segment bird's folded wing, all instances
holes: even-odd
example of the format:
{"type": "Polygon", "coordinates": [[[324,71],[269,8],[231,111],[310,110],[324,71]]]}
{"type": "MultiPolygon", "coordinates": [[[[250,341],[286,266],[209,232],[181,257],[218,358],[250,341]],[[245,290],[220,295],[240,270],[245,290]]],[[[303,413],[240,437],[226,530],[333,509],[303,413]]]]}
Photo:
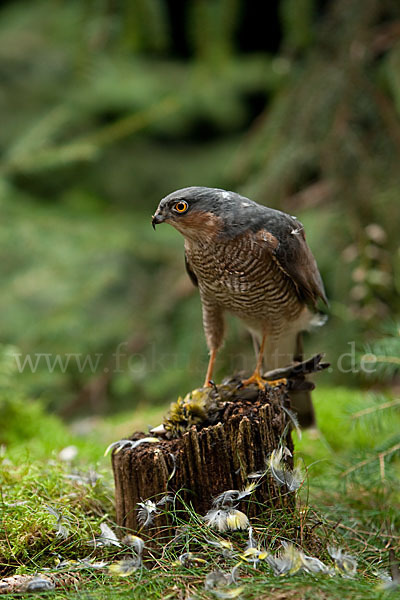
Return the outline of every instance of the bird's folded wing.
{"type": "Polygon", "coordinates": [[[310,304],[315,307],[319,298],[321,298],[325,304],[328,304],[322,280],[314,257],[310,249],[307,244],[303,227],[300,222],[288,216],[286,222],[280,222],[279,233],[274,226],[272,234],[269,230],[268,223],[256,233],[259,243],[264,241],[265,247],[265,251],[272,255],[278,265],[282,270],[294,283],[298,292],[299,296],[305,303],[310,304]]]}

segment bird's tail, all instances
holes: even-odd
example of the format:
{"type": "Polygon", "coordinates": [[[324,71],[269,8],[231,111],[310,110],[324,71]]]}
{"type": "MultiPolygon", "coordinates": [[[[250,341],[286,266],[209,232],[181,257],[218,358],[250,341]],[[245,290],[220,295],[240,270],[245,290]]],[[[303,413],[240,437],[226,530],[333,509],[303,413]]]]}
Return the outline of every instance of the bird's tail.
{"type": "MultiPolygon", "coordinates": [[[[303,339],[302,332],[295,332],[291,331],[279,339],[279,342],[275,348],[270,347],[265,356],[265,368],[267,371],[287,366],[294,361],[303,361],[303,339]]],[[[315,415],[311,397],[312,382],[304,378],[304,381],[298,381],[296,388],[289,392],[292,407],[297,414],[299,422],[302,427],[311,427],[315,425],[315,415]]]]}
{"type": "MultiPolygon", "coordinates": [[[[305,378],[304,382],[300,381],[297,389],[290,390],[289,394],[292,408],[296,411],[300,426],[307,428],[312,427],[316,424],[314,407],[312,401],[310,385],[311,382],[305,378]]],[[[303,336],[302,332],[299,332],[296,337],[296,342],[295,351],[293,356],[293,360],[301,362],[304,358],[303,341],[303,336]]]]}

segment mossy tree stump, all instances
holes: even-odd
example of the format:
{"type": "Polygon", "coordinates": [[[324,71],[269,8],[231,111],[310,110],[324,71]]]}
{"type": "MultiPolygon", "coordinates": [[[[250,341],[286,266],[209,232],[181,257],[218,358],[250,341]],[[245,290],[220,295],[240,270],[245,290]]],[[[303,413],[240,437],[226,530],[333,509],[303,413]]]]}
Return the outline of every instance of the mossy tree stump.
{"type": "MultiPolygon", "coordinates": [[[[293,447],[290,431],[290,418],[286,410],[290,405],[288,389],[293,386],[290,380],[276,388],[267,386],[265,391],[256,389],[237,390],[231,398],[224,401],[216,422],[205,426],[194,426],[175,439],[161,439],[156,443],[143,443],[134,448],[126,447],[113,452],[112,459],[115,487],[117,522],[119,526],[136,532],[140,530],[138,519],[138,503],[150,499],[156,501],[167,494],[178,493],[178,508],[191,505],[198,515],[204,515],[212,508],[212,499],[227,490],[242,490],[248,482],[248,476],[254,472],[265,471],[268,456],[282,444],[292,451],[293,447]]],[[[262,478],[252,497],[252,502],[242,501],[240,508],[251,518],[270,510],[293,506],[295,496],[284,487],[278,485],[269,473],[262,478]]],[[[165,514],[157,516],[151,530],[153,539],[163,535],[173,527],[165,514]]],[[[320,363],[321,355],[307,372],[318,370],[328,365],[320,363]]],[[[292,458],[288,452],[286,462],[288,468],[292,468],[292,458]]],[[[147,434],[137,433],[132,436],[132,440],[143,438],[147,434]]],[[[304,381],[304,370],[299,378],[304,381]]],[[[300,371],[297,364],[296,378],[300,371]]]]}
{"type": "MultiPolygon", "coordinates": [[[[286,427],[288,418],[281,406],[281,402],[287,402],[285,389],[279,388],[266,393],[260,391],[256,401],[239,400],[227,403],[220,422],[198,430],[194,425],[178,439],[162,440],[158,443],[143,444],[133,449],[128,447],[113,453],[112,460],[115,482],[117,524],[132,531],[139,531],[137,503],[150,498],[158,501],[165,494],[179,492],[179,497],[199,514],[204,515],[211,507],[213,498],[226,490],[244,488],[249,474],[265,470],[268,455],[282,443],[282,437],[286,429],[285,445],[292,451],[291,437],[286,427]],[[168,479],[175,468],[173,478],[168,479]]],[[[271,478],[266,476],[251,497],[258,502],[249,503],[245,512],[251,517],[269,508],[291,504],[291,495],[281,492],[271,478]]],[[[166,520],[161,514],[155,521],[156,529],[165,530],[166,520]]],[[[137,434],[131,439],[140,439],[145,434],[137,434]]],[[[158,533],[152,528],[152,536],[158,533]]]]}

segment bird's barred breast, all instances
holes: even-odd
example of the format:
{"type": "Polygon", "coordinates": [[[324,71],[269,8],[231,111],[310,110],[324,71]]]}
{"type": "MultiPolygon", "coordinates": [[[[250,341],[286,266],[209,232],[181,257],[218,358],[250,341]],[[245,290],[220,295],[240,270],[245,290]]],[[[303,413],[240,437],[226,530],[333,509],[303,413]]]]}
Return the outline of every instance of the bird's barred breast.
{"type": "Polygon", "coordinates": [[[185,244],[187,254],[190,264],[198,278],[199,288],[203,298],[215,303],[246,320],[269,320],[276,319],[295,320],[304,307],[298,297],[295,286],[289,277],[285,275],[274,259],[272,253],[266,253],[262,247],[255,243],[248,237],[209,244],[193,243],[185,244]]]}

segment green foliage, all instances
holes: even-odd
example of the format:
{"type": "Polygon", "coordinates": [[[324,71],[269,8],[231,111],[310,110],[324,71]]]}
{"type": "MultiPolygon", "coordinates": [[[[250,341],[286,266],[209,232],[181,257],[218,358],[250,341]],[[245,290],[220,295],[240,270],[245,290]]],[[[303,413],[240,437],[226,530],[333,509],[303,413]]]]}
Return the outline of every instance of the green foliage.
{"type": "MultiPolygon", "coordinates": [[[[78,406],[102,411],[132,402],[173,400],[181,392],[202,382],[206,357],[198,300],[184,281],[180,237],[160,227],[155,236],[149,227],[150,216],[161,197],[173,189],[197,183],[239,189],[260,201],[300,216],[325,280],[333,314],[329,324],[314,337],[308,348],[326,351],[333,365],[352,339],[369,338],[379,323],[398,310],[399,274],[397,247],[398,198],[398,45],[389,28],[399,15],[392,2],[348,0],[323,7],[311,0],[279,2],[283,46],[275,55],[240,51],[237,36],[245,7],[239,0],[189,1],[182,15],[182,38],[178,41],[166,1],[144,0],[124,6],[77,2],[54,3],[43,1],[6,4],[0,23],[0,67],[7,82],[0,100],[4,120],[0,133],[0,204],[3,216],[0,234],[2,293],[1,308],[8,315],[3,327],[3,342],[19,345],[23,357],[41,354],[92,357],[82,370],[73,359],[48,368],[43,357],[35,374],[26,368],[22,374],[35,397],[46,391],[46,401],[72,415],[78,406]],[[115,372],[113,355],[119,344],[134,340],[131,367],[127,356],[121,372],[115,372]],[[177,42],[187,49],[179,56],[177,42]]],[[[251,347],[239,328],[234,328],[218,366],[223,374],[239,367],[234,355],[251,355],[251,347]]],[[[333,378],[345,379],[335,367],[333,378]]]]}
{"type": "Polygon", "coordinates": [[[380,380],[389,383],[398,375],[400,368],[400,323],[390,323],[386,328],[386,335],[371,342],[359,358],[361,364],[368,377],[380,380]]]}
{"type": "MultiPolygon", "coordinates": [[[[0,356],[1,532],[0,547],[2,573],[54,570],[59,557],[72,560],[89,556],[117,561],[125,551],[94,549],[86,543],[99,533],[100,522],[112,523],[111,475],[101,457],[108,443],[161,422],[164,405],[203,381],[207,357],[201,324],[199,299],[184,275],[181,238],[168,227],[152,232],[149,219],[160,198],[172,189],[197,184],[231,188],[302,218],[326,284],[332,312],[330,324],[314,335],[313,348],[326,350],[334,368],[332,378],[346,380],[346,387],[321,387],[314,393],[319,432],[306,432],[296,444],[296,460],[303,459],[307,470],[295,515],[280,513],[254,524],[261,541],[273,549],[281,538],[292,540],[311,528],[320,544],[317,554],[323,558],[327,541],[334,540],[359,557],[361,568],[357,579],[274,578],[264,565],[242,569],[243,597],[376,598],[384,594],[376,588],[376,569],[387,568],[387,548],[399,549],[399,403],[393,392],[369,394],[348,388],[357,378],[339,372],[340,358],[352,342],[377,356],[373,379],[388,386],[396,382],[399,363],[398,323],[380,340],[381,321],[395,320],[399,310],[400,274],[398,247],[399,193],[400,50],[396,26],[400,16],[398,4],[389,0],[340,0],[328,4],[307,0],[280,0],[279,7],[282,31],[281,48],[273,55],[240,51],[237,37],[245,4],[237,0],[190,0],[182,15],[183,39],[177,40],[169,3],[159,0],[118,3],[42,0],[5,3],[0,18],[0,67],[2,75],[0,150],[0,255],[2,342],[0,356]],[[81,412],[114,414],[96,421],[78,420],[73,434],[48,408],[76,417],[81,412]],[[68,521],[68,538],[56,537],[55,519],[44,506],[56,508],[68,521]],[[72,444],[79,455],[65,463],[59,451],[72,444]],[[34,362],[41,355],[37,368],[19,368],[28,358],[34,362]],[[102,477],[93,481],[89,475],[93,468],[102,477]]],[[[140,597],[211,597],[202,587],[208,570],[234,566],[205,542],[210,533],[197,515],[192,515],[185,536],[153,556],[150,570],[135,572],[126,583],[103,572],[85,571],[80,581],[89,594],[140,597]],[[208,566],[173,564],[184,550],[207,555],[208,566]]],[[[218,364],[221,376],[252,364],[239,364],[252,350],[241,328],[234,324],[218,364]]],[[[243,535],[235,532],[232,540],[237,551],[245,546],[243,535]]],[[[69,567],[57,573],[71,587],[69,567]]]]}
{"type": "Polygon", "coordinates": [[[14,356],[18,349],[11,347],[1,347],[0,352],[0,444],[11,444],[17,441],[24,440],[28,441],[38,437],[44,439],[46,431],[50,429],[56,434],[64,431],[62,426],[57,420],[46,413],[40,402],[29,401],[24,393],[19,388],[16,379],[16,365],[14,356]]]}
{"type": "Polygon", "coordinates": [[[198,40],[187,37],[193,49],[206,41],[207,57],[195,49],[196,60],[182,60],[172,56],[173,35],[168,23],[166,2],[148,0],[108,9],[103,3],[87,4],[75,1],[56,5],[44,0],[33,3],[9,4],[3,8],[0,29],[0,67],[8,83],[0,100],[1,113],[6,114],[0,136],[0,204],[3,216],[0,234],[2,310],[8,312],[2,340],[20,347],[22,361],[29,355],[35,365],[38,354],[49,355],[50,366],[42,356],[34,373],[28,366],[21,374],[35,398],[45,392],[46,402],[72,415],[77,406],[96,410],[108,410],[110,396],[122,402],[174,399],[181,388],[191,388],[198,356],[207,357],[201,330],[198,300],[192,299],[183,274],[181,240],[171,231],[152,232],[149,219],[161,196],[175,188],[196,183],[222,186],[225,167],[237,147],[240,131],[248,124],[252,109],[247,98],[274,89],[282,78],[274,69],[270,57],[237,54],[233,34],[238,23],[238,2],[190,3],[186,15],[198,40]],[[121,369],[115,369],[114,352],[127,341],[133,345],[121,369]],[[82,370],[68,354],[91,359],[82,370]],[[175,364],[167,363],[166,356],[176,356],[175,364]],[[191,336],[193,322],[199,335],[191,336]],[[111,377],[103,379],[106,368],[111,377]]]}
{"type": "Polygon", "coordinates": [[[315,31],[314,24],[315,20],[316,4],[315,0],[283,0],[280,3],[280,9],[284,34],[284,43],[288,50],[293,51],[303,50],[310,46],[315,37],[315,31]]]}
{"type": "Polygon", "coordinates": [[[363,555],[369,566],[370,573],[387,561],[385,546],[394,548],[396,553],[400,545],[400,538],[392,533],[398,531],[400,524],[397,508],[400,495],[399,479],[400,465],[400,439],[398,433],[400,429],[400,417],[399,404],[393,398],[340,389],[321,389],[315,394],[317,415],[320,432],[317,438],[313,432],[306,432],[302,440],[296,443],[296,454],[300,453],[309,467],[310,489],[307,496],[313,506],[319,506],[327,526],[334,526],[349,539],[360,540],[365,534],[369,539],[363,555]]]}
{"type": "Polygon", "coordinates": [[[99,530],[99,523],[112,509],[112,494],[109,485],[99,478],[94,484],[84,482],[83,472],[81,484],[67,478],[72,471],[61,463],[53,460],[46,463],[16,464],[13,459],[3,458],[1,469],[2,483],[2,499],[3,527],[8,537],[0,542],[0,568],[3,573],[8,573],[12,570],[21,573],[34,571],[41,565],[55,566],[58,553],[68,553],[68,559],[88,556],[88,544],[99,530]],[[53,507],[63,516],[67,530],[66,535],[57,537],[56,520],[47,510],[47,506],[53,507]]]}
{"type": "Polygon", "coordinates": [[[195,52],[196,58],[215,68],[216,65],[220,65],[229,60],[234,50],[234,37],[235,29],[238,23],[238,9],[240,4],[238,0],[221,0],[218,2],[213,2],[209,0],[201,0],[198,2],[192,2],[190,8],[188,28],[191,35],[191,39],[195,52]]]}
{"type": "MultiPolygon", "coordinates": [[[[79,456],[68,463],[57,458],[60,440],[51,436],[53,451],[51,461],[32,446],[29,463],[19,449],[23,447],[23,440],[9,443],[1,464],[3,529],[8,535],[0,543],[2,573],[45,573],[44,568],[48,568],[65,593],[73,586],[98,595],[100,588],[114,594],[130,591],[133,597],[159,597],[185,589],[196,590],[204,599],[212,596],[203,588],[206,575],[214,570],[231,571],[244,551],[248,535],[239,531],[221,535],[205,526],[203,521],[187,507],[189,518],[171,508],[171,516],[181,527],[182,535],[159,548],[156,544],[144,561],[145,569],[138,569],[125,578],[112,576],[106,566],[97,571],[72,562],[87,557],[95,562],[114,563],[130,555],[126,547],[93,547],[87,543],[99,536],[101,521],[114,529],[109,470],[97,469],[100,479],[87,479],[89,466],[95,456],[94,439],[89,438],[84,447],[81,441],[70,437],[70,443],[80,444],[79,456]],[[63,515],[68,534],[65,538],[57,535],[56,519],[44,507],[49,505],[63,515]],[[232,554],[223,555],[222,548],[209,543],[221,539],[232,544],[232,554]],[[192,553],[193,561],[181,563],[178,558],[188,552],[192,553]],[[56,567],[61,559],[67,561],[62,567],[56,567]]],[[[368,397],[350,390],[325,388],[317,390],[316,405],[320,436],[305,432],[303,440],[296,443],[296,461],[302,456],[308,469],[295,510],[277,510],[255,520],[252,525],[258,544],[274,554],[282,540],[295,541],[309,554],[331,564],[326,548],[330,544],[342,546],[360,562],[355,579],[317,575],[296,574],[291,577],[274,577],[266,562],[261,561],[255,566],[241,559],[237,587],[244,586],[245,597],[257,599],[267,592],[273,599],[275,592],[325,598],[381,597],[376,572],[387,566],[387,535],[396,548],[398,541],[398,516],[395,509],[396,485],[389,491],[388,482],[374,482],[374,472],[379,474],[379,461],[373,470],[364,472],[362,477],[343,475],[359,458],[359,453],[377,449],[388,436],[390,423],[392,432],[399,429],[400,414],[393,415],[384,428],[367,437],[369,428],[351,416],[369,403],[368,397]],[[387,503],[393,497],[392,509],[387,503]]],[[[398,469],[398,461],[393,460],[386,473],[398,469]]],[[[38,432],[38,438],[48,437],[52,429],[38,432]]],[[[108,421],[108,435],[119,426],[108,421]]],[[[104,449],[97,446],[98,459],[104,449]]]]}
{"type": "MultiPolygon", "coordinates": [[[[340,453],[341,459],[336,466],[342,466],[345,462],[349,468],[355,462],[355,456],[377,456],[385,444],[393,444],[400,429],[400,413],[397,403],[390,397],[338,387],[332,388],[322,387],[313,392],[317,414],[318,425],[321,433],[317,443],[313,437],[314,433],[305,432],[303,441],[298,440],[298,448],[310,461],[313,457],[317,462],[313,467],[313,472],[322,478],[326,472],[326,460],[334,461],[335,453],[340,453]]],[[[379,473],[379,464],[375,464],[375,473],[379,473]]]]}
{"type": "MultiPolygon", "coordinates": [[[[145,129],[149,138],[159,134],[174,139],[186,138],[201,120],[217,131],[237,131],[248,119],[245,95],[252,92],[265,92],[270,83],[277,79],[269,62],[257,57],[234,57],[232,34],[237,21],[235,1],[190,2],[188,14],[197,43],[207,50],[198,50],[199,60],[187,64],[170,59],[167,50],[171,34],[166,23],[166,5],[160,0],[143,0],[118,9],[111,15],[94,6],[90,8],[77,1],[59,5],[57,10],[47,10],[50,3],[44,0],[32,6],[27,3],[23,19],[21,7],[8,6],[4,11],[3,27],[0,31],[0,62],[12,80],[12,69],[22,68],[28,73],[23,82],[25,96],[15,84],[8,86],[3,102],[6,107],[18,93],[19,107],[18,123],[12,118],[0,134],[0,144],[4,150],[1,169],[7,176],[32,177],[43,185],[43,179],[61,174],[68,180],[75,175],[74,169],[80,167],[83,173],[93,163],[97,164],[107,146],[113,145],[113,153],[121,159],[130,146],[116,147],[117,143],[145,129]],[[163,58],[155,59],[151,52],[163,53],[163,58]],[[20,47],[20,56],[11,50],[20,47]],[[12,48],[6,43],[13,36],[12,48]],[[30,93],[33,87],[37,91],[34,96],[30,93]]],[[[134,203],[140,203],[140,196],[133,193],[134,203]]],[[[185,154],[185,146],[180,153],[181,159],[185,154]]],[[[135,164],[132,156],[130,166],[135,164]]]]}
{"type": "Polygon", "coordinates": [[[315,252],[332,302],[332,325],[327,329],[333,355],[343,352],[344,342],[337,330],[346,330],[347,339],[356,339],[363,334],[369,339],[372,330],[399,311],[398,276],[398,241],[399,203],[393,199],[399,194],[399,116],[395,69],[398,44],[395,38],[384,38],[392,22],[398,22],[399,10],[395,3],[375,0],[367,3],[357,0],[330,3],[321,15],[318,27],[306,26],[296,13],[306,3],[305,15],[311,14],[313,2],[282,2],[281,7],[286,28],[287,50],[279,59],[287,72],[286,84],[280,88],[242,148],[230,172],[236,186],[252,197],[295,214],[302,213],[311,246],[315,252]],[[293,56],[293,51],[306,46],[315,34],[315,40],[307,51],[293,56]]]}

